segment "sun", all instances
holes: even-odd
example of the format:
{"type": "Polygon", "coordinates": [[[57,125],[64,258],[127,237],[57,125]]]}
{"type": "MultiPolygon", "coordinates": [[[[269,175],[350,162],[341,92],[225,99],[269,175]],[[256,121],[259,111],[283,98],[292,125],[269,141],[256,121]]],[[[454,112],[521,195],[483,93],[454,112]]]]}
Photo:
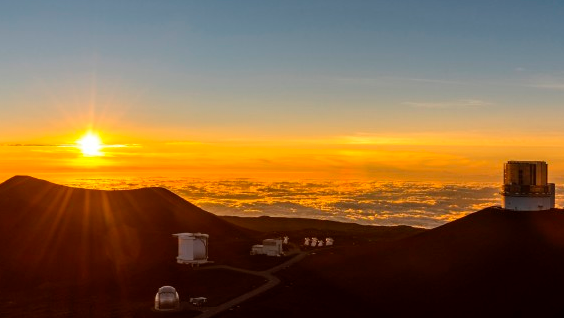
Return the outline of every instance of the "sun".
{"type": "Polygon", "coordinates": [[[104,154],[100,150],[102,149],[103,145],[102,141],[98,135],[92,132],[88,132],[77,141],[77,148],[79,148],[84,156],[101,156],[104,154]]]}

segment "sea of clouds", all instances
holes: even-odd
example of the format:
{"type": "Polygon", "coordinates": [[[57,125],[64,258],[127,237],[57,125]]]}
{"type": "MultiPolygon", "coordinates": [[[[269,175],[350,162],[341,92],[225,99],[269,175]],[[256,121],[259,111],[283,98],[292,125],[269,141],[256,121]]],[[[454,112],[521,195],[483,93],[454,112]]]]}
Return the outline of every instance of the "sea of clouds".
{"type": "MultiPolygon", "coordinates": [[[[499,184],[493,183],[462,183],[353,181],[282,181],[270,182],[245,179],[223,180],[208,180],[181,178],[84,178],[61,180],[56,182],[71,186],[101,189],[128,189],[153,186],[164,187],[207,211],[220,215],[253,216],[267,215],[272,216],[312,218],[376,225],[408,225],[429,228],[438,226],[489,206],[500,205],[499,184]]],[[[564,195],[557,195],[557,206],[562,206],[564,195]]],[[[559,188],[556,193],[562,193],[564,188],[559,188]]]]}

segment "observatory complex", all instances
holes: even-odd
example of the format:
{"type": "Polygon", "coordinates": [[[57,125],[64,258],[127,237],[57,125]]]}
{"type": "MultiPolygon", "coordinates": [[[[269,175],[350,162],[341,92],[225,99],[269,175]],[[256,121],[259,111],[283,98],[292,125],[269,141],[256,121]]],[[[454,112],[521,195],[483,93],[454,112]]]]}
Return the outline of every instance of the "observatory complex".
{"type": "Polygon", "coordinates": [[[501,189],[502,205],[503,209],[518,211],[535,211],[548,210],[555,207],[555,183],[547,183],[548,177],[548,166],[546,162],[542,161],[508,161],[504,167],[504,183],[501,189]]]}

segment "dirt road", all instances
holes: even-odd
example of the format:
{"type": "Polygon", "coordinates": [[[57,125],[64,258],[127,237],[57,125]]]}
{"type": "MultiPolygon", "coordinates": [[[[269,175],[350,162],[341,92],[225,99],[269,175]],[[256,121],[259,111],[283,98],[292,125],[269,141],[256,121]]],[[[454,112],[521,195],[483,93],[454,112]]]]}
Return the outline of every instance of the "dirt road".
{"type": "Polygon", "coordinates": [[[196,318],[206,318],[211,317],[219,313],[227,310],[274,287],[280,283],[280,279],[273,275],[273,273],[290,266],[306,257],[311,252],[301,252],[289,260],[279,265],[264,271],[256,271],[241,269],[229,266],[221,265],[208,267],[205,269],[225,269],[263,277],[266,281],[266,283],[252,290],[218,306],[214,307],[204,307],[199,309],[203,311],[200,315],[196,316],[196,318]]]}

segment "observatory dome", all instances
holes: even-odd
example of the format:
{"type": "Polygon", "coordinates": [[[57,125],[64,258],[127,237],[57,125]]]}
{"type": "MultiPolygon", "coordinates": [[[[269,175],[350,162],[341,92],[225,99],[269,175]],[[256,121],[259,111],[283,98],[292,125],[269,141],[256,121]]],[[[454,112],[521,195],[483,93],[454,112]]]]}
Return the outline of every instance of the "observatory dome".
{"type": "Polygon", "coordinates": [[[504,167],[504,183],[501,190],[502,205],[504,209],[518,211],[533,211],[548,210],[555,207],[555,183],[548,183],[548,166],[546,162],[542,161],[508,161],[504,167]]]}
{"type": "Polygon", "coordinates": [[[179,296],[174,287],[170,286],[162,286],[158,291],[155,297],[155,310],[163,311],[174,310],[179,310],[180,306],[179,296]]]}

